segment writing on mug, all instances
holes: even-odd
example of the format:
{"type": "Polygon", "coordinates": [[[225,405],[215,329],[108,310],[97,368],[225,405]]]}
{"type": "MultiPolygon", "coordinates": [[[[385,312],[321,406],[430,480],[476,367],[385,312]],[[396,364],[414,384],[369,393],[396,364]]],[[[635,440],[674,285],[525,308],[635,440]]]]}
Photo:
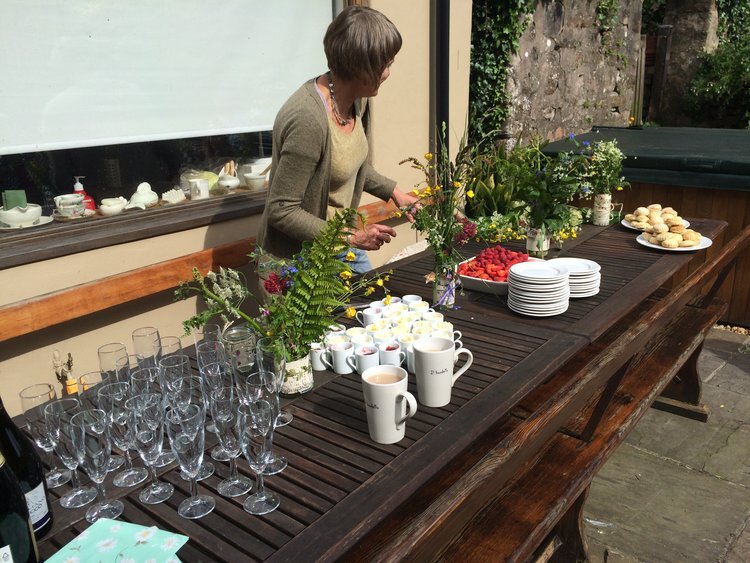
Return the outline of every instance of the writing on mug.
{"type": "Polygon", "coordinates": [[[441,368],[443,369],[436,370],[434,369],[430,370],[430,375],[439,375],[443,374],[448,373],[450,368],[441,368]]]}
{"type": "Polygon", "coordinates": [[[366,405],[368,408],[377,409],[379,410],[379,407],[376,405],[378,404],[370,403],[366,403],[366,405]]]}

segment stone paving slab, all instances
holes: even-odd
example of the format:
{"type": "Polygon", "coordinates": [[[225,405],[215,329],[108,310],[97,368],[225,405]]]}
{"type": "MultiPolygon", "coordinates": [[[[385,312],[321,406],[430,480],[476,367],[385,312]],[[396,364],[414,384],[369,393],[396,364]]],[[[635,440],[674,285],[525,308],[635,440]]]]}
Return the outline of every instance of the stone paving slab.
{"type": "Polygon", "coordinates": [[[735,532],[741,529],[747,520],[750,503],[750,489],[680,465],[624,444],[612,457],[594,481],[585,509],[585,515],[588,520],[614,524],[608,528],[586,524],[587,536],[598,545],[607,545],[624,556],[650,562],[697,561],[719,561],[735,542],[735,532]]]}

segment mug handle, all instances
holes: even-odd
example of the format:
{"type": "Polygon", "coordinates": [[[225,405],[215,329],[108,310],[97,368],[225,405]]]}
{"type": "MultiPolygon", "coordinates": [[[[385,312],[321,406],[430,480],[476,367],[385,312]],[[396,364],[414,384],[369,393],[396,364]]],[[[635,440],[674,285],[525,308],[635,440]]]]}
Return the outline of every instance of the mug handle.
{"type": "Polygon", "coordinates": [[[406,361],[406,354],[404,351],[400,351],[399,353],[400,363],[399,361],[399,366],[404,364],[403,363],[406,361]]]}
{"type": "Polygon", "coordinates": [[[362,311],[357,311],[355,317],[355,319],[361,324],[359,325],[365,326],[364,321],[364,315],[362,311]]]}
{"type": "Polygon", "coordinates": [[[354,354],[350,354],[352,355],[348,355],[345,359],[345,361],[350,368],[356,372],[357,371],[356,362],[356,358],[354,354]]]}
{"type": "Polygon", "coordinates": [[[398,394],[396,398],[400,397],[404,398],[407,402],[408,406],[407,412],[405,413],[404,417],[397,421],[395,425],[399,426],[404,423],[407,419],[412,417],[417,411],[417,402],[414,396],[410,392],[406,391],[398,394]]]}
{"type": "Polygon", "coordinates": [[[332,352],[329,350],[325,350],[321,355],[321,361],[328,369],[333,370],[332,357],[332,352]]]}
{"type": "Polygon", "coordinates": [[[456,351],[456,359],[459,355],[464,354],[468,356],[466,363],[456,372],[454,373],[451,384],[452,385],[455,383],[459,376],[463,374],[473,363],[473,355],[471,351],[465,348],[461,348],[456,351]]]}
{"type": "Polygon", "coordinates": [[[454,340],[460,342],[461,337],[462,339],[462,335],[461,331],[457,330],[454,330],[453,332],[454,336],[454,340]]]}

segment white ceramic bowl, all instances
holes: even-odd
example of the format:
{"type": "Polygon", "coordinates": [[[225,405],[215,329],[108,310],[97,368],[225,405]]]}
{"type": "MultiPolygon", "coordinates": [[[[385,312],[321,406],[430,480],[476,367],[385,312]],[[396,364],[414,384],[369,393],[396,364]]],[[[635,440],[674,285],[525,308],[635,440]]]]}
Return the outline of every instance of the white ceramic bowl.
{"type": "Polygon", "coordinates": [[[109,216],[115,215],[121,213],[127,204],[127,200],[123,197],[117,198],[106,198],[102,200],[100,205],[99,210],[102,215],[109,216]]]}
{"type": "Polygon", "coordinates": [[[255,189],[260,189],[264,187],[267,176],[256,173],[247,173],[243,175],[248,188],[255,189]]]}
{"type": "Polygon", "coordinates": [[[240,180],[236,176],[224,175],[219,177],[217,184],[221,187],[227,189],[234,189],[240,185],[240,180]]]}
{"type": "Polygon", "coordinates": [[[40,205],[28,203],[26,208],[15,207],[9,210],[5,210],[0,207],[0,222],[4,223],[12,227],[25,227],[34,224],[41,216],[42,209],[40,205]]]}

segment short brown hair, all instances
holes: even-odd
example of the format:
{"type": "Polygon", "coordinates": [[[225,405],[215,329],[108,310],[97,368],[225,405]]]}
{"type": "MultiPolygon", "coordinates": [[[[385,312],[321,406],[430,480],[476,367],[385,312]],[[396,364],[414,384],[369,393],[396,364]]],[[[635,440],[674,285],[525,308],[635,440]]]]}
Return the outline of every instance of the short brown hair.
{"type": "Polygon", "coordinates": [[[388,18],[378,11],[363,6],[350,6],[343,10],[328,27],[323,41],[329,69],[342,79],[349,80],[364,78],[371,80],[373,84],[378,84],[382,73],[392,61],[402,46],[402,38],[396,27],[388,18]]]}

